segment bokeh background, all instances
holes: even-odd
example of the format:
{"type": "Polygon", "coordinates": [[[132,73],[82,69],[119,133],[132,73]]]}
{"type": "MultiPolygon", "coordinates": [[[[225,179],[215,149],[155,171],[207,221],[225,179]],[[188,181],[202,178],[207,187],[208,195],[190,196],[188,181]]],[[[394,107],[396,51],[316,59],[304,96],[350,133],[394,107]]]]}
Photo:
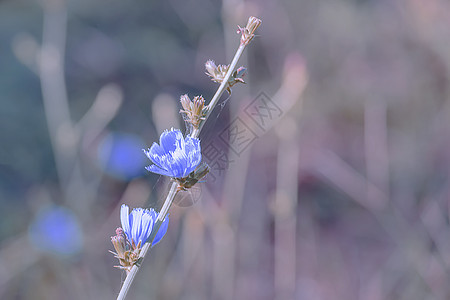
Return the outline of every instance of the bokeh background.
{"type": "Polygon", "coordinates": [[[209,101],[218,86],[204,75],[204,62],[211,58],[219,64],[229,63],[238,45],[237,25],[243,26],[252,14],[264,22],[239,63],[247,68],[246,85],[236,85],[228,102],[226,93],[202,133],[202,146],[217,150],[203,155],[213,169],[205,181],[171,208],[168,234],[148,255],[132,287],[128,299],[319,299],[412,300],[450,299],[450,236],[449,217],[450,123],[449,82],[450,58],[450,3],[445,0],[301,0],[267,1],[207,0],[189,1],[43,0],[5,0],[0,2],[0,299],[114,299],[125,276],[108,250],[113,250],[110,238],[119,225],[119,205],[160,208],[166,191],[164,179],[143,170],[150,163],[140,150],[151,145],[165,128],[183,128],[178,99],[181,94],[202,95],[209,101]],[[229,132],[239,124],[252,138],[236,140],[229,132]]]}

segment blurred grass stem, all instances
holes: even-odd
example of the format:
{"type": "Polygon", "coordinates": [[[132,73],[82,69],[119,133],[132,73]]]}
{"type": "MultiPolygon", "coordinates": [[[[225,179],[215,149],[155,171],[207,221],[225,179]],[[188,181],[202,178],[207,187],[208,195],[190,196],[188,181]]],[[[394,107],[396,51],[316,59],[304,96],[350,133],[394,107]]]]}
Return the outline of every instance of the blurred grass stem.
{"type": "Polygon", "coordinates": [[[69,132],[72,127],[68,102],[66,87],[64,79],[64,59],[66,38],[67,12],[64,3],[44,1],[43,6],[44,15],[43,21],[42,44],[38,62],[45,113],[52,147],[54,152],[56,166],[59,178],[64,187],[67,183],[71,167],[74,157],[74,152],[72,148],[67,146],[66,139],[67,134],[62,134],[64,130],[69,132]]]}

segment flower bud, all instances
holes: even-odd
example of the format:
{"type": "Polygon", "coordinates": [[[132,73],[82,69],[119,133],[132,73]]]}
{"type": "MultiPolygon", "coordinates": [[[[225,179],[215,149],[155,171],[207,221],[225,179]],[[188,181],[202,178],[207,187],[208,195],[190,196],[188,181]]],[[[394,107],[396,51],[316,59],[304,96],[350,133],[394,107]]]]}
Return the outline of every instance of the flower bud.
{"type": "Polygon", "coordinates": [[[255,17],[251,16],[248,20],[248,22],[245,28],[242,28],[238,26],[238,35],[240,32],[241,36],[241,45],[248,45],[248,44],[254,37],[254,33],[259,26],[261,25],[262,21],[259,19],[255,17]]]}
{"type": "Polygon", "coordinates": [[[208,71],[205,73],[211,77],[213,77],[216,71],[217,66],[213,60],[208,60],[205,64],[206,71],[208,71]]]}
{"type": "Polygon", "coordinates": [[[205,72],[210,78],[211,76],[211,80],[218,83],[221,83],[225,77],[228,71],[229,67],[229,65],[219,65],[217,66],[212,60],[208,60],[205,64],[205,68],[207,72],[205,72]]]}
{"type": "Polygon", "coordinates": [[[126,237],[122,229],[123,228],[117,228],[116,231],[116,236],[111,237],[111,241],[116,251],[116,256],[119,258],[123,258],[125,257],[125,253],[127,250],[127,242],[126,237]]]}
{"type": "Polygon", "coordinates": [[[184,114],[184,118],[186,122],[192,125],[194,129],[198,129],[202,120],[204,120],[205,115],[204,106],[205,101],[202,96],[198,96],[194,97],[193,101],[191,101],[187,94],[180,96],[180,100],[183,110],[180,110],[180,113],[184,114]]]}
{"type": "Polygon", "coordinates": [[[180,101],[182,106],[185,112],[186,111],[190,111],[191,107],[191,101],[187,94],[180,96],[180,101]]]}

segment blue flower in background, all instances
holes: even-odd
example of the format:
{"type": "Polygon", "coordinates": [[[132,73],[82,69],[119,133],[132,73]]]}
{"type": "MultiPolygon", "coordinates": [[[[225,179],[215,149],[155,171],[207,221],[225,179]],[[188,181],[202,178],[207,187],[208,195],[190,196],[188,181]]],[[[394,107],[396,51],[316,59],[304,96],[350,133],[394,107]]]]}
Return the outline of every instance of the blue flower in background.
{"type": "MultiPolygon", "coordinates": [[[[158,214],[152,209],[134,208],[129,215],[129,207],[124,204],[121,207],[120,216],[122,227],[125,233],[127,238],[130,242],[133,248],[136,248],[138,245],[141,246],[146,242],[150,235],[157,218],[158,214]]],[[[165,234],[167,230],[169,221],[167,216],[161,225],[161,226],[153,241],[152,246],[156,245],[162,238],[165,234]]]]}
{"type": "Polygon", "coordinates": [[[188,176],[201,163],[201,152],[199,139],[188,136],[184,138],[182,133],[176,129],[171,129],[171,131],[165,130],[160,137],[160,144],[154,143],[153,144],[150,149],[143,151],[154,164],[145,168],[151,172],[176,178],[183,178],[188,176]]]}
{"type": "Polygon", "coordinates": [[[61,256],[71,256],[80,252],[83,244],[83,237],[79,220],[75,214],[70,210],[64,207],[51,205],[44,208],[37,214],[36,218],[32,223],[29,229],[29,236],[31,241],[34,246],[43,251],[61,256]]]}
{"type": "Polygon", "coordinates": [[[145,146],[144,142],[137,136],[130,134],[118,132],[111,132],[101,140],[98,149],[98,157],[97,161],[102,170],[109,175],[122,180],[130,180],[134,178],[145,174],[143,168],[147,163],[146,159],[142,155],[141,149],[145,146]]]}

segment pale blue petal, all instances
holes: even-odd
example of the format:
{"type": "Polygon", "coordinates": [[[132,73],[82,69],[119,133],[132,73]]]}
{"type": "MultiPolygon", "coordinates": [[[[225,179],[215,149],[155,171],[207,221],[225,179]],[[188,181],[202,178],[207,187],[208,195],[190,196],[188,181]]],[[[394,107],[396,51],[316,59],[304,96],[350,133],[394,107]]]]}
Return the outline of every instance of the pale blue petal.
{"type": "Polygon", "coordinates": [[[200,164],[201,160],[201,155],[200,140],[195,138],[192,138],[188,136],[186,139],[186,152],[188,155],[187,164],[191,167],[189,168],[190,172],[189,173],[193,171],[200,164]]]}
{"type": "Polygon", "coordinates": [[[187,156],[185,152],[180,149],[176,149],[178,150],[173,154],[173,159],[171,163],[171,167],[174,172],[174,177],[178,178],[183,177],[184,177],[185,171],[187,167],[187,156]]]}
{"type": "Polygon", "coordinates": [[[150,208],[150,214],[154,221],[155,223],[158,215],[154,209],[152,208],[150,208]]]}
{"type": "Polygon", "coordinates": [[[166,154],[166,153],[162,147],[156,143],[152,143],[154,144],[146,151],[145,149],[144,152],[149,159],[155,164],[162,166],[161,158],[166,154]]]}
{"type": "Polygon", "coordinates": [[[122,204],[120,212],[120,216],[122,227],[122,228],[127,236],[128,239],[131,240],[131,234],[129,218],[129,208],[127,205],[123,204],[122,204]]]}
{"type": "Polygon", "coordinates": [[[180,131],[172,129],[171,131],[167,131],[167,130],[162,133],[160,137],[160,144],[166,153],[169,152],[175,151],[176,147],[176,145],[181,136],[182,139],[182,135],[180,131]]]}
{"type": "Polygon", "coordinates": [[[181,131],[177,129],[173,129],[172,127],[172,132],[173,130],[176,134],[175,138],[176,140],[176,147],[184,149],[185,143],[184,137],[181,131]]]}
{"type": "Polygon", "coordinates": [[[163,238],[167,231],[168,227],[169,220],[169,216],[167,215],[165,219],[162,223],[156,235],[155,236],[154,241],[153,239],[152,247],[158,243],[163,238]]]}
{"type": "Polygon", "coordinates": [[[185,177],[184,170],[183,166],[179,163],[172,165],[173,169],[172,172],[173,176],[171,177],[177,178],[181,178],[185,177]]]}
{"type": "Polygon", "coordinates": [[[147,166],[146,169],[147,170],[154,173],[166,176],[174,177],[172,175],[173,172],[166,170],[161,168],[156,165],[149,165],[151,166],[147,166]]]}
{"type": "Polygon", "coordinates": [[[200,149],[200,140],[196,138],[193,138],[189,136],[187,136],[185,141],[186,147],[186,153],[189,153],[193,151],[199,151],[200,149]]]}
{"type": "Polygon", "coordinates": [[[131,213],[132,223],[133,223],[131,229],[132,241],[133,241],[135,245],[137,245],[139,241],[139,237],[142,230],[142,209],[136,208],[134,209],[133,209],[131,213]]]}
{"type": "Polygon", "coordinates": [[[138,240],[142,241],[141,244],[142,245],[145,243],[150,235],[153,228],[154,220],[148,210],[145,210],[142,217],[142,231],[140,235],[138,240]]]}
{"type": "Polygon", "coordinates": [[[146,168],[148,171],[175,178],[182,178],[188,176],[201,162],[200,140],[188,136],[184,138],[180,130],[175,129],[171,129],[171,131],[165,131],[161,134],[160,141],[160,145],[154,143],[151,148],[144,152],[154,164],[146,168]]]}
{"type": "Polygon", "coordinates": [[[198,152],[194,152],[193,151],[192,156],[189,157],[189,162],[192,167],[192,171],[201,163],[202,157],[201,153],[199,150],[198,152]]]}
{"type": "Polygon", "coordinates": [[[181,152],[181,150],[177,150],[171,155],[166,155],[164,158],[164,165],[165,169],[169,172],[171,177],[179,178],[183,177],[184,172],[187,162],[185,153],[181,152]]]}

